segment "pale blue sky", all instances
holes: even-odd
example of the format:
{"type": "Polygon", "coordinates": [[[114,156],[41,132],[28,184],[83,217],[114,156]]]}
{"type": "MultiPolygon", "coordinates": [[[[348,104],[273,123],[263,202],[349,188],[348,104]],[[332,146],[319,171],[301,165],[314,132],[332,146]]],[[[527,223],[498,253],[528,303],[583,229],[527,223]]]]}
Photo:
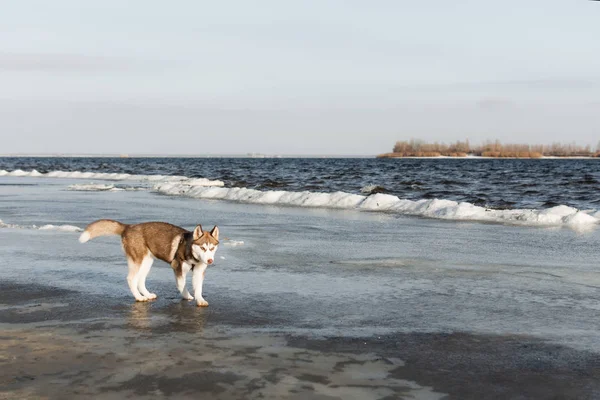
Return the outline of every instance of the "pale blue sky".
{"type": "Polygon", "coordinates": [[[600,2],[580,0],[430,1],[170,1],[0,0],[0,153],[182,153],[373,154],[389,151],[396,140],[414,137],[432,141],[501,139],[506,142],[531,142],[574,141],[595,146],[600,139],[600,2]]]}

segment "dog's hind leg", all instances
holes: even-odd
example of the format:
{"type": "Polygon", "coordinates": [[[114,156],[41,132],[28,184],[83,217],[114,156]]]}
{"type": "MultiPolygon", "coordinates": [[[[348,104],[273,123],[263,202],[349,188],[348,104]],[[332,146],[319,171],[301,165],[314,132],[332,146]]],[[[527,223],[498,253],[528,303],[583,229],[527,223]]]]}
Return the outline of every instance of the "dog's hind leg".
{"type": "Polygon", "coordinates": [[[149,299],[140,293],[138,289],[140,274],[141,263],[136,263],[133,259],[129,258],[126,260],[128,261],[129,271],[127,278],[128,283],[131,291],[137,302],[138,301],[146,301],[149,299]]]}
{"type": "Polygon", "coordinates": [[[189,293],[186,287],[186,275],[190,268],[190,266],[185,263],[179,263],[173,260],[172,266],[174,271],[176,282],[177,287],[183,299],[188,300],[194,300],[193,296],[189,293]]]}
{"type": "Polygon", "coordinates": [[[142,261],[139,272],[138,285],[139,292],[145,297],[151,300],[157,298],[157,295],[149,292],[145,285],[146,278],[150,270],[154,260],[151,254],[149,252],[142,261]]]}

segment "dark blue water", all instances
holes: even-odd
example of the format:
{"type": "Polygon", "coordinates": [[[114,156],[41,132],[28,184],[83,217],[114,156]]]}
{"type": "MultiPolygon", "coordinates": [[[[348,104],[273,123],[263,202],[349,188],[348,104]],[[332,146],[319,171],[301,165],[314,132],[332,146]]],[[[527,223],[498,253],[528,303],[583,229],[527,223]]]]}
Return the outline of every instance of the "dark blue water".
{"type": "Polygon", "coordinates": [[[330,192],[339,191],[368,194],[360,190],[372,184],[378,187],[369,191],[387,193],[411,200],[436,198],[467,202],[486,207],[500,209],[523,208],[546,208],[561,204],[583,209],[600,209],[600,159],[501,160],[497,159],[374,159],[246,158],[43,158],[23,157],[19,158],[0,158],[0,169],[9,170],[19,169],[30,170],[35,169],[43,173],[56,170],[76,171],[111,172],[138,174],[180,175],[223,180],[227,187],[244,187],[262,190],[272,190],[330,192]]]}

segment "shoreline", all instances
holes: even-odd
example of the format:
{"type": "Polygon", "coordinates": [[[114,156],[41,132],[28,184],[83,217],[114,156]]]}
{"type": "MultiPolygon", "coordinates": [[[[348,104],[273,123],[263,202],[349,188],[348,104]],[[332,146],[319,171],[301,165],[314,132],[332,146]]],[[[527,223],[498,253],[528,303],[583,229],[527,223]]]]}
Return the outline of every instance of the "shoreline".
{"type": "MultiPolygon", "coordinates": [[[[549,207],[495,208],[457,200],[432,198],[423,198],[412,200],[392,194],[386,194],[376,190],[378,186],[364,186],[360,193],[342,192],[278,191],[253,189],[240,187],[226,187],[223,181],[210,181],[205,178],[190,178],[182,176],[142,175],[134,175],[114,173],[105,173],[52,171],[47,173],[41,173],[36,170],[29,171],[15,170],[10,172],[0,169],[0,178],[12,180],[33,180],[58,179],[64,182],[70,194],[79,193],[84,196],[94,193],[128,192],[127,188],[94,184],[82,185],[75,182],[83,179],[122,183],[137,182],[142,191],[177,198],[186,198],[246,204],[312,209],[346,210],[360,212],[377,212],[396,215],[465,222],[491,223],[500,225],[548,227],[565,227],[580,232],[595,230],[600,217],[600,211],[594,207],[576,207],[563,204],[555,204],[549,207]]],[[[31,226],[41,223],[48,225],[49,221],[35,221],[31,226]]],[[[18,222],[6,220],[6,224],[16,224],[18,222]]]]}

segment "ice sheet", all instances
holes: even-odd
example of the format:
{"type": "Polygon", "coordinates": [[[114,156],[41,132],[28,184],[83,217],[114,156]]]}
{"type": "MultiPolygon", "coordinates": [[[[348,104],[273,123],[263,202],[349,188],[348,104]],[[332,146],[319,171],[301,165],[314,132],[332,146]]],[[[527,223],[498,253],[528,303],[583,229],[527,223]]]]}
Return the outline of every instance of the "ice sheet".
{"type": "MultiPolygon", "coordinates": [[[[206,271],[205,292],[212,311],[225,315],[246,315],[257,331],[305,333],[309,335],[374,335],[392,332],[463,332],[528,335],[575,347],[600,352],[600,334],[597,329],[597,316],[600,311],[600,276],[597,264],[598,230],[583,234],[565,229],[547,229],[409,218],[394,214],[312,208],[270,207],[232,202],[205,202],[193,198],[159,196],[151,192],[71,192],[42,178],[37,185],[11,186],[11,196],[3,197],[0,210],[4,221],[17,227],[36,227],[45,225],[82,227],[97,218],[112,218],[128,223],[157,220],[170,222],[190,229],[200,222],[205,226],[219,225],[224,244],[244,242],[241,246],[220,245],[213,265],[206,271]]],[[[0,229],[0,277],[3,281],[30,282],[80,291],[92,299],[96,296],[115,298],[127,305],[133,302],[126,283],[127,267],[118,237],[97,238],[85,244],[77,243],[78,233],[62,230],[0,229]]],[[[160,296],[158,301],[180,303],[170,266],[156,260],[148,279],[147,287],[160,296]]],[[[569,209],[557,209],[556,215],[569,216],[569,209]]],[[[226,320],[234,327],[237,321],[233,318],[226,320]]]]}

